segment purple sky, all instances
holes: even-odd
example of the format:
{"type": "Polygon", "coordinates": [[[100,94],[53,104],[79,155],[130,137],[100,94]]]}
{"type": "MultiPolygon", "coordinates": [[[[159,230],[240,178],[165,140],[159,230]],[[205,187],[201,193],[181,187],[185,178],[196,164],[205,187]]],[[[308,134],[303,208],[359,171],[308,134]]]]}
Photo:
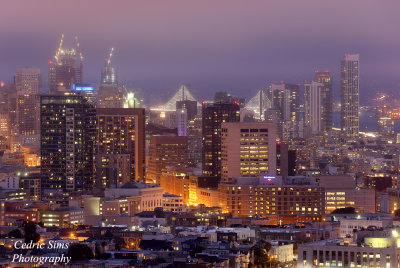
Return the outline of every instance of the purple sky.
{"type": "Polygon", "coordinates": [[[341,0],[323,1],[319,0],[283,1],[182,0],[138,1],[103,1],[95,0],[77,1],[31,0],[21,1],[5,0],[0,5],[0,80],[10,81],[17,67],[32,66],[40,67],[47,81],[47,61],[53,57],[61,34],[65,34],[66,44],[73,45],[73,35],[78,34],[85,58],[84,82],[98,83],[101,67],[110,47],[115,45],[116,51],[113,64],[118,67],[120,78],[131,86],[164,99],[175,91],[181,82],[190,82],[199,99],[211,97],[214,91],[225,90],[237,95],[248,97],[271,82],[283,80],[296,83],[312,79],[314,70],[332,70],[336,97],[339,91],[339,65],[344,53],[360,53],[361,84],[360,93],[363,101],[378,91],[397,92],[400,87],[400,1],[341,0]]]}

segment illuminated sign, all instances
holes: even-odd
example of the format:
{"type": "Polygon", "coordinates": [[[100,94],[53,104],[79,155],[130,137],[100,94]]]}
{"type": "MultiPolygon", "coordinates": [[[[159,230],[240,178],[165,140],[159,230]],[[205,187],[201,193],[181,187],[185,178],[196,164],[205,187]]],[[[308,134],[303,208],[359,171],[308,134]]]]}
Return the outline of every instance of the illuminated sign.
{"type": "Polygon", "coordinates": [[[274,176],[264,176],[262,177],[268,181],[271,181],[277,177],[274,176]]]}
{"type": "Polygon", "coordinates": [[[85,85],[78,85],[72,84],[71,88],[72,90],[83,91],[93,91],[94,89],[94,87],[93,86],[85,85]]]}

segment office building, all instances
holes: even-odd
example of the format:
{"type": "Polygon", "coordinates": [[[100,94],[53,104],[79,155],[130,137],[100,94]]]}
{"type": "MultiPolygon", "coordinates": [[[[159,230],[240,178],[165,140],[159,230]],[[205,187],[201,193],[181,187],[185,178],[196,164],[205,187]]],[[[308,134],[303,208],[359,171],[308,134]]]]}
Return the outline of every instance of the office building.
{"type": "Polygon", "coordinates": [[[343,59],[341,63],[341,128],[343,132],[350,136],[354,136],[358,135],[359,129],[359,54],[346,54],[343,59]]]}
{"type": "Polygon", "coordinates": [[[40,69],[36,68],[21,68],[16,71],[15,77],[15,82],[17,97],[17,107],[16,112],[18,129],[18,133],[23,135],[39,134],[40,115],[39,102],[39,96],[38,96],[41,92],[41,76],[40,69]]]}
{"type": "Polygon", "coordinates": [[[364,213],[374,213],[376,208],[375,207],[375,189],[363,188],[357,187],[356,183],[354,178],[348,175],[336,176],[326,175],[318,177],[318,181],[319,185],[325,189],[326,203],[326,212],[327,214],[332,212],[336,209],[348,207],[354,207],[357,212],[364,213]]]}
{"type": "Polygon", "coordinates": [[[200,118],[196,117],[188,122],[188,130],[187,128],[188,142],[189,162],[193,164],[196,164],[201,163],[202,159],[202,118],[200,118]]]}
{"type": "Polygon", "coordinates": [[[276,175],[276,125],[272,123],[253,122],[238,122],[232,123],[226,122],[221,124],[221,164],[222,170],[221,177],[222,181],[228,181],[233,177],[257,177],[263,175],[276,175]]]}
{"type": "Polygon", "coordinates": [[[95,108],[87,102],[87,100],[79,94],[75,93],[67,93],[60,95],[41,95],[41,105],[41,188],[52,191],[56,191],[60,190],[64,192],[75,191],[93,188],[93,159],[94,145],[96,138],[96,125],[95,108]]]}
{"type": "Polygon", "coordinates": [[[19,131],[17,121],[17,93],[15,84],[8,84],[0,83],[0,111],[2,120],[2,132],[8,143],[11,135],[17,135],[19,131]],[[7,124],[7,133],[5,133],[5,128],[7,124]]]}
{"type": "Polygon", "coordinates": [[[100,108],[122,108],[124,100],[123,95],[123,86],[119,84],[101,84],[98,89],[97,96],[97,107],[100,108]]]}
{"type": "Polygon", "coordinates": [[[268,89],[268,97],[271,102],[271,109],[279,111],[279,117],[282,122],[286,122],[288,121],[295,122],[299,120],[299,97],[300,99],[299,90],[299,85],[295,84],[290,84],[282,83],[280,84],[271,84],[268,89]]]}
{"type": "Polygon", "coordinates": [[[148,181],[160,183],[160,177],[163,172],[165,172],[168,166],[180,166],[185,167],[188,163],[188,138],[185,136],[151,136],[150,151],[150,156],[148,168],[148,172],[146,177],[148,181]]]}
{"type": "Polygon", "coordinates": [[[287,219],[294,217],[299,221],[317,220],[322,220],[325,214],[325,203],[324,188],[319,186],[313,178],[300,176],[288,177],[284,180],[280,177],[272,176],[262,176],[260,177],[243,177],[233,178],[231,183],[219,183],[219,189],[220,207],[225,211],[231,212],[233,216],[244,217],[249,217],[269,215],[281,216],[287,219]]]}
{"type": "Polygon", "coordinates": [[[310,128],[312,134],[317,134],[323,131],[323,98],[324,84],[312,81],[311,83],[304,83],[305,89],[305,119],[304,124],[310,128]]]}
{"type": "Polygon", "coordinates": [[[279,137],[283,139],[287,139],[299,136],[299,124],[300,116],[299,118],[300,107],[299,98],[300,100],[299,85],[295,84],[287,84],[282,82],[281,84],[271,84],[267,90],[267,94],[269,101],[270,99],[271,106],[266,112],[265,117],[267,121],[274,122],[277,124],[277,132],[279,137]]]}
{"type": "Polygon", "coordinates": [[[323,84],[322,104],[323,110],[321,117],[322,117],[322,127],[323,131],[328,131],[332,129],[333,123],[333,101],[332,80],[331,75],[329,71],[316,71],[315,74],[315,81],[323,84]]]}
{"type": "Polygon", "coordinates": [[[98,135],[98,139],[96,147],[96,162],[97,166],[96,179],[96,186],[102,188],[128,181],[144,180],[145,158],[145,110],[142,108],[97,108],[98,135]],[[129,162],[129,177],[125,179],[126,169],[126,163],[129,162]]]}
{"type": "Polygon", "coordinates": [[[394,139],[395,135],[395,129],[394,131],[395,125],[395,123],[393,119],[386,117],[382,117],[378,118],[378,133],[382,135],[382,137],[390,139],[394,139]]]}
{"type": "Polygon", "coordinates": [[[238,103],[209,103],[211,104],[204,103],[202,109],[202,138],[203,136],[202,145],[202,164],[203,174],[206,176],[214,176],[221,177],[221,124],[224,122],[240,122],[240,109],[238,103]]]}

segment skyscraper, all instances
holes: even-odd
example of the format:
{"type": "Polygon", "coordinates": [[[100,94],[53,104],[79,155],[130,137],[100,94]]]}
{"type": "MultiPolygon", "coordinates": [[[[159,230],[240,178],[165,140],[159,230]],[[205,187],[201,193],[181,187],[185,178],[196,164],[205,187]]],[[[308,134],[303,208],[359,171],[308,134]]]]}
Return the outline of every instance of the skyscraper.
{"type": "Polygon", "coordinates": [[[202,163],[203,175],[208,176],[215,176],[220,177],[221,173],[221,124],[224,122],[240,122],[240,109],[238,103],[214,103],[208,104],[204,103],[202,109],[202,136],[203,138],[202,143],[203,147],[202,156],[202,163]]]}
{"type": "Polygon", "coordinates": [[[354,136],[358,135],[359,129],[359,54],[345,54],[345,55],[341,63],[341,128],[346,134],[350,136],[354,136]]]}
{"type": "Polygon", "coordinates": [[[40,97],[41,109],[41,185],[43,190],[48,190],[49,194],[53,191],[61,190],[64,192],[76,191],[93,188],[93,159],[94,145],[96,138],[96,125],[95,108],[82,96],[78,93],[71,93],[55,95],[43,95],[40,97]]]}
{"type": "Polygon", "coordinates": [[[283,83],[279,84],[271,84],[268,90],[268,97],[271,101],[271,109],[267,110],[266,118],[271,118],[272,115],[276,114],[278,117],[278,135],[282,138],[289,138],[297,136],[296,132],[298,128],[299,114],[299,85],[295,84],[290,84],[283,83]]]}
{"type": "Polygon", "coordinates": [[[322,127],[323,131],[328,131],[332,129],[333,124],[332,120],[333,110],[333,100],[332,85],[332,81],[331,76],[329,71],[325,71],[321,72],[317,71],[315,73],[315,81],[321,83],[323,83],[324,86],[322,99],[323,109],[321,117],[322,117],[322,127]]]}
{"type": "MultiPolygon", "coordinates": [[[[117,71],[115,67],[111,65],[111,59],[115,48],[111,48],[110,54],[105,60],[105,64],[101,71],[101,82],[98,90],[97,99],[97,103],[98,103],[97,107],[102,108],[123,108],[123,92],[124,86],[118,83],[117,71]]],[[[136,106],[135,108],[140,106],[136,106]]]]}
{"type": "Polygon", "coordinates": [[[276,175],[276,124],[261,122],[237,122],[235,123],[222,123],[221,146],[222,153],[221,157],[222,161],[222,170],[221,179],[226,182],[235,177],[257,177],[261,175],[276,175]]]}
{"type": "Polygon", "coordinates": [[[17,96],[17,106],[16,113],[17,117],[18,133],[24,135],[39,134],[40,111],[39,104],[40,101],[38,96],[41,92],[41,76],[40,69],[36,68],[21,68],[16,71],[15,77],[15,81],[17,96]]]}
{"type": "Polygon", "coordinates": [[[17,103],[17,97],[15,84],[8,84],[0,83],[0,110],[1,124],[0,128],[2,129],[0,136],[4,137],[8,142],[11,135],[16,135],[18,132],[16,115],[17,103]]]}
{"type": "Polygon", "coordinates": [[[140,180],[144,180],[145,158],[145,110],[142,108],[97,108],[98,135],[98,139],[96,147],[96,152],[97,178],[96,185],[101,188],[107,187],[113,184],[115,185],[119,182],[140,180]],[[129,161],[129,178],[121,178],[123,173],[119,173],[115,165],[113,167],[116,172],[112,175],[107,173],[111,166],[113,161],[119,161],[120,165],[125,165],[126,161],[129,161]]]}
{"type": "Polygon", "coordinates": [[[305,97],[304,101],[305,103],[304,107],[305,109],[305,113],[304,117],[306,126],[310,127],[312,134],[317,134],[323,131],[323,117],[322,117],[324,109],[323,103],[324,85],[323,83],[320,83],[313,81],[310,83],[304,83],[305,91],[305,97]]]}
{"type": "Polygon", "coordinates": [[[51,94],[55,93],[59,91],[68,91],[73,84],[83,84],[83,58],[77,38],[75,36],[76,48],[64,48],[62,47],[64,36],[63,34],[61,40],[54,59],[49,61],[49,71],[48,75],[49,91],[51,94]]]}

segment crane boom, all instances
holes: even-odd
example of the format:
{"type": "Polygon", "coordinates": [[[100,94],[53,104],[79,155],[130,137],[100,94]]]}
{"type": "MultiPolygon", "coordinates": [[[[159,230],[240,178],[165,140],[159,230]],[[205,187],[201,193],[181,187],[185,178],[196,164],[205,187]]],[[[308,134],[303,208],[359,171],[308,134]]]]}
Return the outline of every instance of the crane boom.
{"type": "Polygon", "coordinates": [[[59,46],[55,56],[56,62],[59,63],[59,56],[61,52],[62,45],[64,37],[64,34],[62,34],[61,37],[59,44],[59,46]]]}
{"type": "Polygon", "coordinates": [[[111,62],[111,61],[114,51],[114,47],[111,47],[111,48],[108,59],[107,58],[106,65],[109,66],[111,62]]]}

